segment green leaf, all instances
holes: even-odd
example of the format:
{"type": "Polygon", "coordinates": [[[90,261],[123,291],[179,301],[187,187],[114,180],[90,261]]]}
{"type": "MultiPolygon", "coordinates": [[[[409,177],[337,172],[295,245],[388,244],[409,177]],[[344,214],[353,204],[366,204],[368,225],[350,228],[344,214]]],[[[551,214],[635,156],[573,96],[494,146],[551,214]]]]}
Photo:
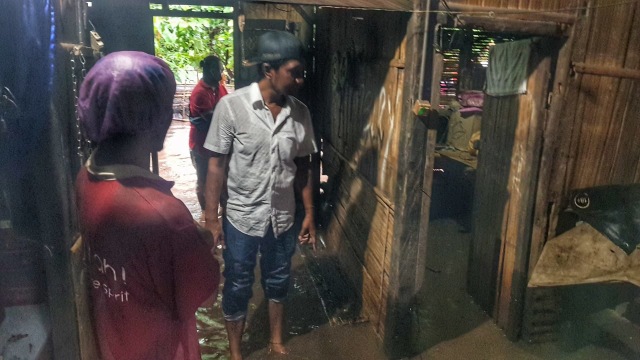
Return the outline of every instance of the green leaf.
{"type": "MultiPolygon", "coordinates": [[[[193,71],[198,69],[199,62],[208,55],[215,54],[220,58],[227,68],[233,69],[234,65],[233,50],[233,20],[219,19],[191,18],[161,17],[154,17],[155,55],[166,61],[176,76],[176,80],[180,83],[184,81],[180,76],[188,71],[193,71]]],[[[182,10],[216,12],[223,11],[221,7],[210,6],[202,7],[183,5],[182,10]]]]}

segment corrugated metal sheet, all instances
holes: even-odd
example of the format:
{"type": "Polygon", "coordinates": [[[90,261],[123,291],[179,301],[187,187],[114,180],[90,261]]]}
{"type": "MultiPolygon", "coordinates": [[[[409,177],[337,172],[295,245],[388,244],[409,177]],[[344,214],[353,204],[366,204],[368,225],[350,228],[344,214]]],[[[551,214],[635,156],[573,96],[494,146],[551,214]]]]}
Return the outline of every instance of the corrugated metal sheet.
{"type": "Polygon", "coordinates": [[[311,5],[348,8],[377,9],[400,11],[411,11],[413,7],[411,0],[261,0],[261,2],[288,4],[311,5]]]}

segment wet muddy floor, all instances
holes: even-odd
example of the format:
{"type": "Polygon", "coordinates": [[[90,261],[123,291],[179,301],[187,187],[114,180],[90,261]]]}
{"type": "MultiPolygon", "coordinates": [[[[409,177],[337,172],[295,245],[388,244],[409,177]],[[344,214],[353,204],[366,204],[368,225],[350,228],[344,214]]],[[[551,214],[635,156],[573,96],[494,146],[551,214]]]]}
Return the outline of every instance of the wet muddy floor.
{"type": "MultiPolygon", "coordinates": [[[[459,224],[451,219],[441,219],[430,223],[427,276],[418,300],[416,339],[412,341],[420,354],[413,359],[475,359],[484,360],[503,359],[507,360],[550,359],[584,360],[593,359],[640,359],[634,355],[622,353],[613,345],[595,341],[575,341],[568,347],[561,341],[544,344],[530,344],[523,342],[511,342],[486,314],[472,301],[465,288],[470,235],[461,230],[459,224]]],[[[333,260],[320,249],[314,253],[306,249],[299,249],[294,256],[290,296],[285,306],[285,343],[291,353],[286,356],[270,356],[267,351],[268,337],[268,320],[266,306],[259,283],[259,272],[254,285],[254,296],[250,302],[246,333],[243,338],[243,351],[246,359],[369,360],[388,359],[382,348],[381,341],[367,322],[361,322],[355,317],[358,309],[350,299],[353,295],[333,260]]],[[[189,122],[174,121],[165,142],[165,149],[159,154],[160,175],[175,182],[173,193],[186,204],[197,221],[202,215],[195,195],[195,172],[192,166],[188,149],[189,122]]],[[[219,299],[211,309],[199,309],[197,314],[198,328],[203,359],[228,359],[228,348],[219,299]]]]}

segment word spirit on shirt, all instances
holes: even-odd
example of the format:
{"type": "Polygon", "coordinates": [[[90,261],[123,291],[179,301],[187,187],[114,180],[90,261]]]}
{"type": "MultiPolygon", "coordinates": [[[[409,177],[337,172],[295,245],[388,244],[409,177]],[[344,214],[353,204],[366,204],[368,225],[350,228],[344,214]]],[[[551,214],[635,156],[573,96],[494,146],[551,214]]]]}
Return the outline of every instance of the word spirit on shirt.
{"type": "Polygon", "coordinates": [[[108,298],[112,298],[117,301],[124,302],[128,302],[130,293],[126,290],[117,292],[112,292],[112,289],[105,283],[101,283],[97,280],[92,280],[92,285],[94,289],[98,289],[102,288],[104,295],[108,298]]]}

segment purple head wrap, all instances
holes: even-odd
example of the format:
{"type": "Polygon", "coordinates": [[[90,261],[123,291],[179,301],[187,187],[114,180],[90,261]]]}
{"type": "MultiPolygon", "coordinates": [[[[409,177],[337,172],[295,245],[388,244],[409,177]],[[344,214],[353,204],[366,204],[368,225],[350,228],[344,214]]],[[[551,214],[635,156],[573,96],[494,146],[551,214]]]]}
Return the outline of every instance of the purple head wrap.
{"type": "Polygon", "coordinates": [[[154,56],[142,52],[130,51],[113,52],[99,60],[90,70],[82,83],[78,101],[78,109],[82,127],[89,140],[100,142],[116,135],[131,135],[152,132],[164,136],[172,117],[172,105],[176,87],[174,75],[165,62],[154,56]]]}

